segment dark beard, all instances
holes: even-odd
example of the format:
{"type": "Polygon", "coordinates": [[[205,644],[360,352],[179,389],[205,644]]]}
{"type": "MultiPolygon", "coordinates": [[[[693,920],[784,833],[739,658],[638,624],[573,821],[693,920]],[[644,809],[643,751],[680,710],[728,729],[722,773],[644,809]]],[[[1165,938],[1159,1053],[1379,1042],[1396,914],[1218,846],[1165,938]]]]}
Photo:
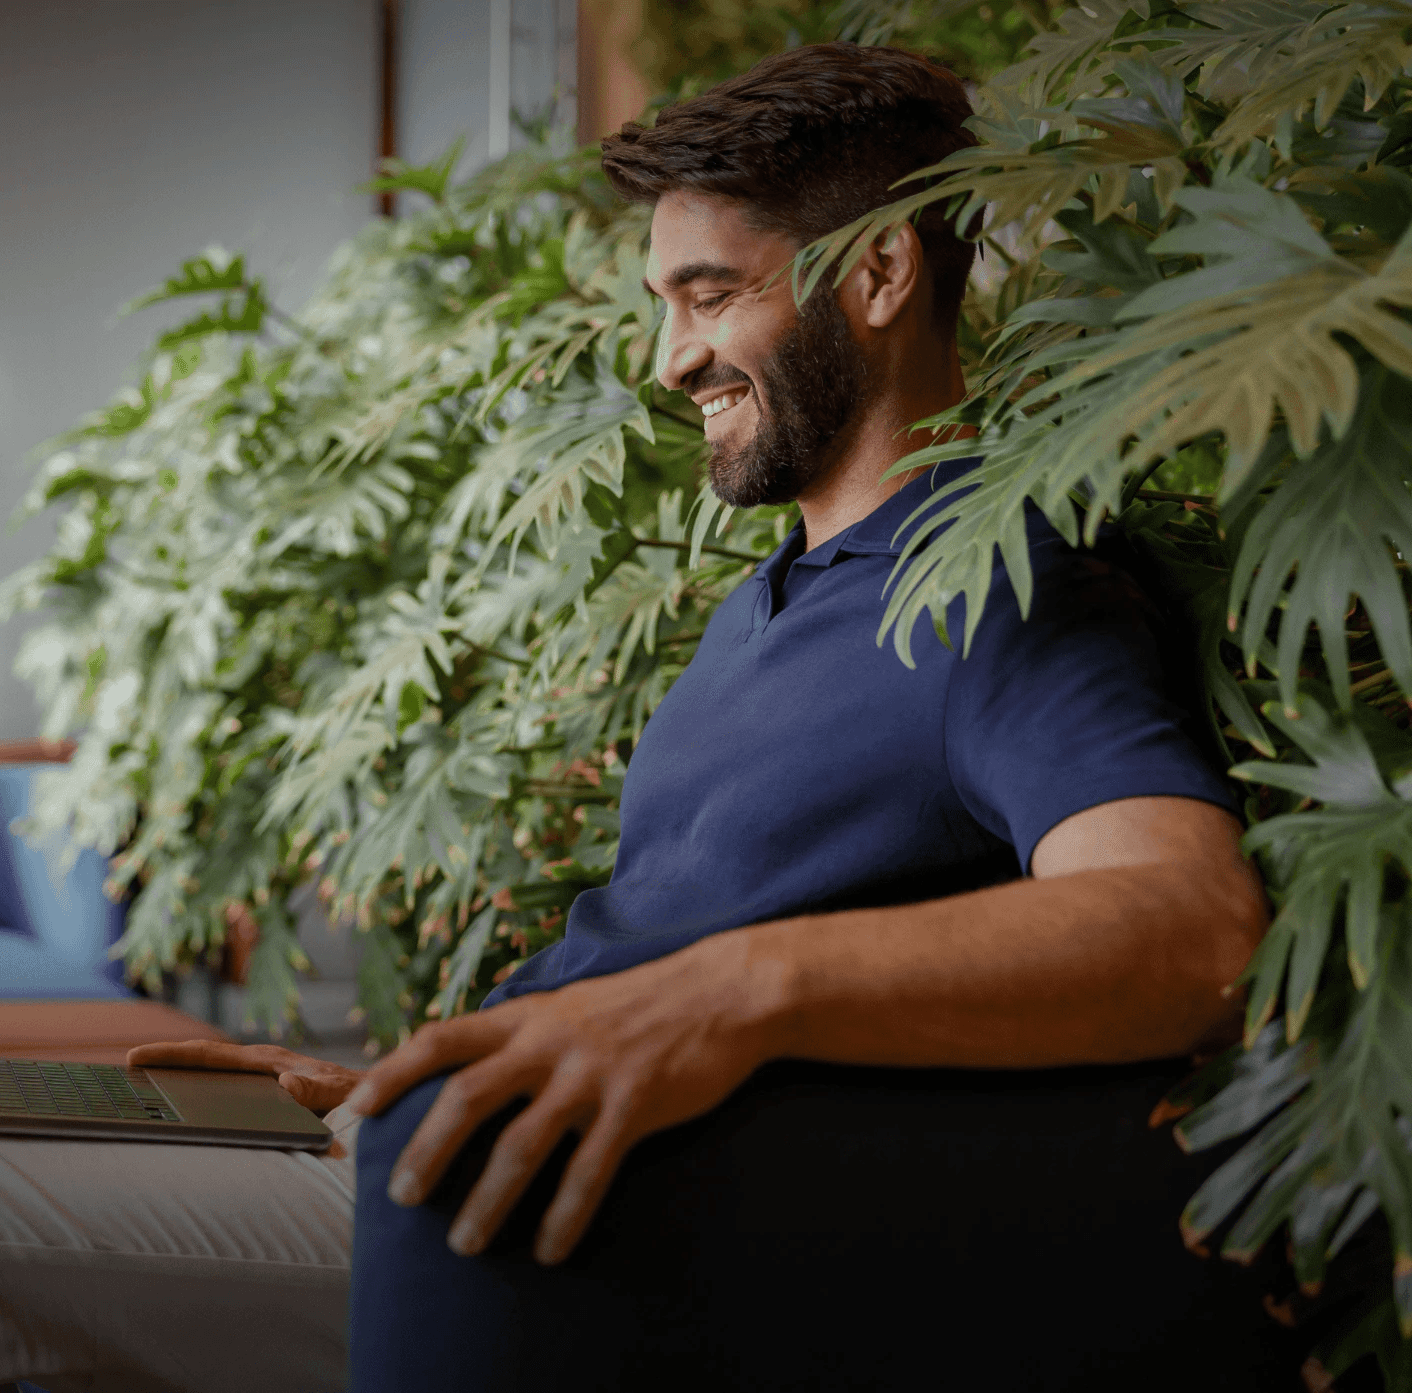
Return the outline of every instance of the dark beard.
{"type": "MultiPolygon", "coordinates": [[[[792,501],[821,473],[827,461],[827,448],[853,414],[863,393],[864,367],[846,319],[830,287],[820,285],[800,309],[796,324],[759,372],[768,405],[753,436],[742,446],[715,445],[709,466],[711,488],[724,504],[747,508],[792,501]]],[[[760,392],[755,392],[757,407],[761,406],[760,392]]]]}

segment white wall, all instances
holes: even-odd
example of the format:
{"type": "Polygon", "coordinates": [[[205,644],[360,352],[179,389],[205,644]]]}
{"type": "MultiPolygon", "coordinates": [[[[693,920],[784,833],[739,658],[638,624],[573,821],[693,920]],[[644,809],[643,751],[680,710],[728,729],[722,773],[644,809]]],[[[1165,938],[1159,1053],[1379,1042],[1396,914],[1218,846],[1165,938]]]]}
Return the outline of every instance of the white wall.
{"type": "Polygon", "coordinates": [[[460,171],[464,173],[485,163],[487,146],[489,63],[489,31],[491,0],[402,0],[399,65],[398,142],[400,154],[412,164],[426,164],[440,156],[456,137],[467,137],[460,171]]]}
{"type": "MultiPolygon", "coordinates": [[[[514,0],[511,9],[511,70],[509,84],[510,104],[527,117],[538,116],[549,101],[553,101],[552,122],[557,126],[573,132],[577,123],[576,82],[577,46],[577,8],[575,0],[514,0]]],[[[512,135],[512,147],[518,142],[512,135]]]]}
{"type": "MultiPolygon", "coordinates": [[[[467,138],[460,169],[463,174],[482,165],[487,159],[492,101],[499,97],[528,116],[537,114],[551,99],[555,101],[554,121],[572,131],[575,121],[576,0],[401,0],[400,98],[398,112],[400,154],[415,165],[436,160],[458,136],[467,138]],[[490,71],[493,51],[497,57],[508,49],[510,71],[493,84],[490,71]],[[495,24],[504,25],[503,49],[490,36],[495,24]]],[[[524,143],[511,126],[510,149],[524,143]]]]}
{"type": "MultiPolygon", "coordinates": [[[[0,329],[0,519],[10,516],[34,471],[33,447],[107,401],[162,323],[182,316],[167,306],[120,321],[116,309],[175,270],[180,260],[215,242],[244,250],[268,277],[278,303],[297,304],[311,289],[329,252],[369,216],[371,200],[350,190],[371,173],[377,88],[375,10],[369,0],[0,0],[0,329]]],[[[36,734],[39,719],[28,691],[10,675],[23,620],[0,628],[0,740],[36,734]]],[[[0,535],[0,573],[40,555],[51,533],[43,520],[0,535]]]]}

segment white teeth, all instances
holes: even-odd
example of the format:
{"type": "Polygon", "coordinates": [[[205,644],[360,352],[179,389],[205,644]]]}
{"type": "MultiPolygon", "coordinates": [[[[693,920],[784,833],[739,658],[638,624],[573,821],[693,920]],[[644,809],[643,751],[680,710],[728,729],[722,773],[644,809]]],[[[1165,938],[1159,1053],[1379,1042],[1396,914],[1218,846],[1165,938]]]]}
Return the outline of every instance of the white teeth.
{"type": "Polygon", "coordinates": [[[747,394],[744,390],[725,394],[707,403],[702,407],[703,413],[706,417],[711,417],[738,404],[745,399],[747,394]]]}

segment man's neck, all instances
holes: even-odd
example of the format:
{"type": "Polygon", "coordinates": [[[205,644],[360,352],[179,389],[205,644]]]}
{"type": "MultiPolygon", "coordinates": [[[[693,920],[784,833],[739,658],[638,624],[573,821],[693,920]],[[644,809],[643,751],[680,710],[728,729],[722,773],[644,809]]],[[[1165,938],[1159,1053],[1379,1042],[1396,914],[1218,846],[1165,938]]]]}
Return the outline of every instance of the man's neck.
{"type": "MultiPolygon", "coordinates": [[[[887,470],[906,455],[933,442],[930,433],[910,434],[910,427],[918,420],[940,413],[962,399],[965,389],[954,341],[948,344],[939,370],[934,355],[923,372],[916,361],[884,364],[887,371],[873,374],[885,386],[861,405],[854,417],[830,445],[830,461],[797,500],[803,516],[807,549],[815,548],[874,511],[921,471],[883,478],[887,470]]],[[[973,427],[956,428],[947,439],[975,433],[973,427]]]]}

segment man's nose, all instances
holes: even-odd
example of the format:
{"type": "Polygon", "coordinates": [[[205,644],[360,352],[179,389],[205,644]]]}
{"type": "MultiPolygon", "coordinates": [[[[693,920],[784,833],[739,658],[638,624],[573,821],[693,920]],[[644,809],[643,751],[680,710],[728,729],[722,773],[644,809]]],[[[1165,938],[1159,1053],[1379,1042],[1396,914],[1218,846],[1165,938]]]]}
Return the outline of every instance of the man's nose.
{"type": "Polygon", "coordinates": [[[711,360],[712,354],[709,346],[698,334],[681,332],[674,315],[669,312],[664,320],[658,337],[655,368],[658,381],[669,390],[679,390],[687,377],[705,367],[711,360]]]}

